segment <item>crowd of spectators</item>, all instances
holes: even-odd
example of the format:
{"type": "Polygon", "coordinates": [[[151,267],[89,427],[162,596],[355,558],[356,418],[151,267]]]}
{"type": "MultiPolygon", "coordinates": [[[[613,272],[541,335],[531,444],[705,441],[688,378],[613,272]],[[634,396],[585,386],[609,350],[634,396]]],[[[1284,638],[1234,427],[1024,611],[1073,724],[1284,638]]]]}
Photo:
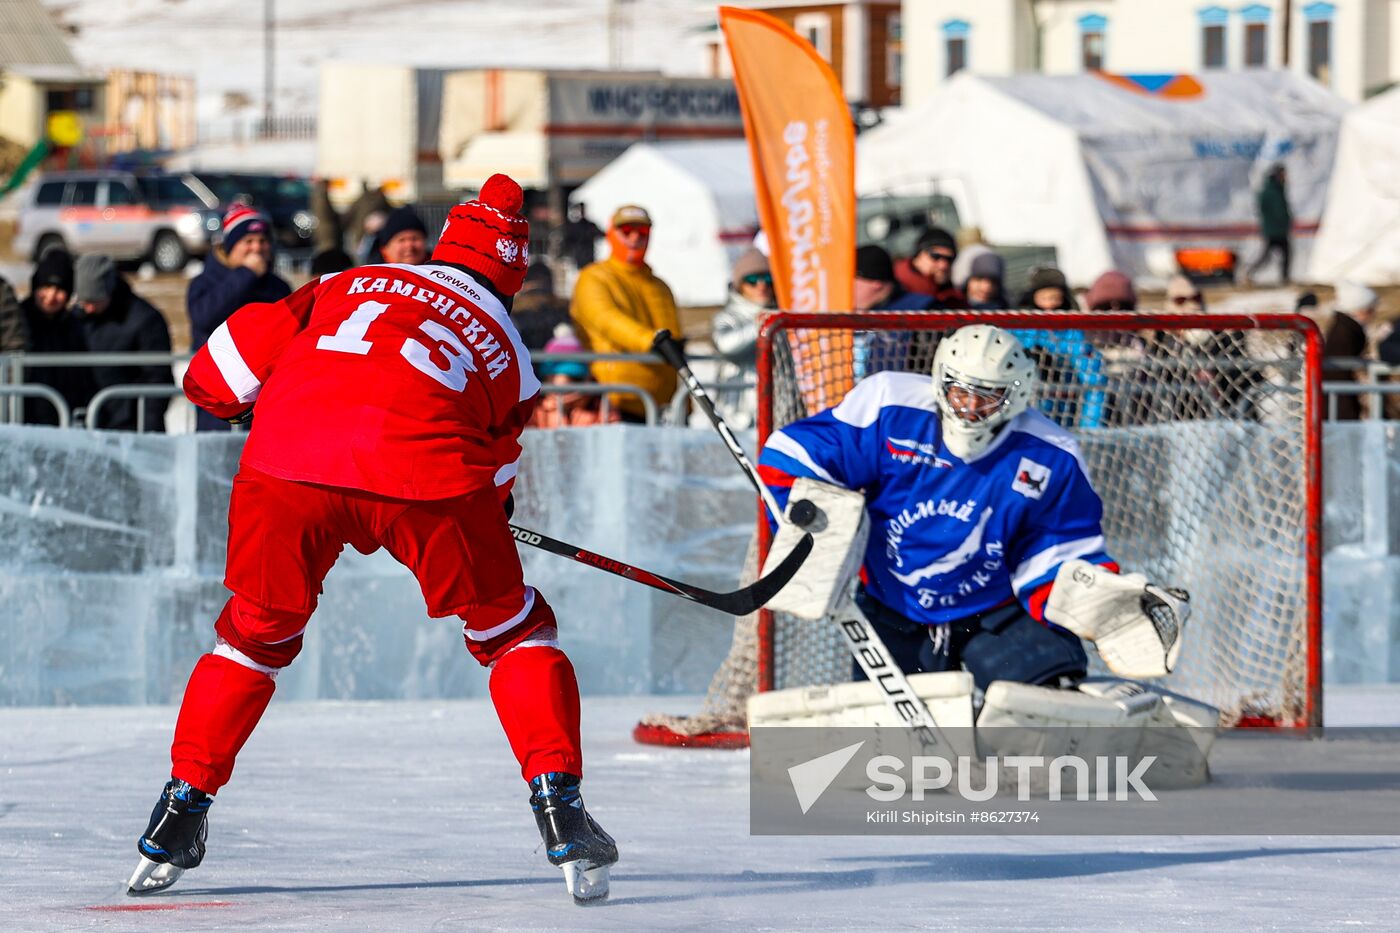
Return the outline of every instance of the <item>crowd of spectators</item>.
{"type": "MultiPolygon", "coordinates": [[[[535,354],[647,354],[659,329],[682,333],[673,293],[646,261],[653,219],[642,205],[621,206],[601,230],[576,204],[544,240],[551,258],[532,261],[512,312],[524,345],[535,354]]],[[[860,246],[855,255],[854,309],[875,312],[940,310],[1132,312],[1140,298],[1129,276],[1109,269],[1077,296],[1062,271],[1048,264],[1018,275],[1019,295],[1008,289],[1006,258],[972,231],[963,231],[964,243],[944,228],[925,228],[908,256],[895,257],[878,244],[860,246]]],[[[75,258],[57,247],[39,256],[24,300],[0,278],[0,353],[170,352],[170,331],[160,313],[133,290],[110,257],[94,253],[75,258]]],[[[244,303],[278,301],[292,290],[278,273],[270,217],[252,205],[234,204],[223,218],[220,241],[188,284],[186,302],[193,351],[204,345],[224,321],[244,303]]],[[[536,367],[548,390],[534,426],[553,427],[645,421],[648,408],[665,411],[678,390],[677,375],[666,365],[638,360],[546,361],[536,367]],[[628,390],[599,394],[598,383],[623,384],[628,390]]],[[[318,180],[311,196],[318,223],[309,273],[314,277],[339,272],[367,262],[418,264],[427,260],[431,243],[427,225],[413,206],[392,206],[382,188],[369,185],[343,214],[331,206],[327,184],[318,180]]],[[[712,317],[714,397],[722,413],[738,428],[755,423],[756,341],[762,317],[778,306],[773,274],[761,237],[734,261],[726,304],[712,317]]],[[[1047,376],[1044,406],[1062,423],[1086,428],[1105,424],[1105,374],[1136,359],[1131,335],[1118,346],[1092,346],[1085,332],[1073,329],[1023,328],[1015,331],[1047,376]]],[[[1328,380],[1360,381],[1363,357],[1400,365],[1400,332],[1376,321],[1376,294],[1362,285],[1343,281],[1330,302],[1305,292],[1295,309],[1315,318],[1324,335],[1324,357],[1353,365],[1328,371],[1328,380]]],[[[168,364],[104,366],[22,366],[23,382],[50,386],[79,416],[101,389],[114,385],[173,385],[168,364]]],[[[892,331],[858,334],[853,349],[855,377],[907,364],[926,355],[917,335],[892,331]]],[[[99,412],[98,426],[120,430],[162,431],[169,396],[156,392],[147,398],[108,398],[99,412]]],[[[1287,275],[1288,251],[1276,229],[1284,177],[1271,175],[1260,194],[1264,259],[1277,252],[1287,275]]],[[[1196,280],[1180,274],[1168,280],[1160,311],[1204,313],[1206,304],[1196,280]]],[[[53,425],[59,419],[50,401],[31,397],[22,401],[24,423],[53,425]]],[[[1338,396],[1333,414],[1341,420],[1361,417],[1364,402],[1357,396],[1338,396]]],[[[198,431],[228,431],[230,425],[204,412],[195,413],[198,431]]]]}
{"type": "MultiPolygon", "coordinates": [[[[109,255],[89,253],[75,259],[60,247],[51,247],[39,257],[31,277],[29,295],[22,301],[13,301],[13,288],[6,282],[0,290],[5,333],[19,332],[18,346],[9,341],[3,346],[23,365],[23,354],[114,354],[149,353],[168,356],[172,348],[169,327],[160,312],[132,289],[109,255]]],[[[12,381],[49,387],[61,396],[74,416],[83,412],[101,390],[114,386],[173,385],[170,363],[130,363],[105,360],[92,366],[24,366],[21,377],[12,381]]],[[[164,417],[170,395],[156,394],[139,399],[121,397],[108,400],[99,409],[96,425],[103,429],[165,431],[164,417]]],[[[46,400],[27,397],[22,404],[23,423],[57,425],[59,412],[46,400]]]]}

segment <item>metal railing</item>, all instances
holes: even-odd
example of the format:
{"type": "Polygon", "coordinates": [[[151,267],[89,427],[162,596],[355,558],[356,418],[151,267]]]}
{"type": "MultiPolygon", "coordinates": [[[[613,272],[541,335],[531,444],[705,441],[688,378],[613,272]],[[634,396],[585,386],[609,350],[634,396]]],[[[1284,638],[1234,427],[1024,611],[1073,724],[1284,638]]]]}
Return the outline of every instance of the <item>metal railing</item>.
{"type": "Polygon", "coordinates": [[[0,385],[0,396],[5,396],[12,399],[19,398],[42,398],[49,402],[57,411],[58,427],[63,428],[70,427],[72,420],[72,415],[66,400],[56,391],[47,385],[37,384],[21,384],[19,385],[0,385]]]}
{"type": "MultiPolygon", "coordinates": [[[[43,398],[58,410],[61,427],[73,425],[73,414],[61,396],[47,385],[23,382],[26,369],[107,366],[137,366],[172,365],[190,360],[191,353],[0,353],[0,420],[18,423],[23,420],[23,399],[43,398]]],[[[1345,396],[1365,396],[1375,399],[1363,416],[1370,421],[1384,418],[1384,397],[1400,394],[1400,382],[1383,381],[1400,375],[1400,366],[1361,358],[1332,358],[1324,362],[1328,373],[1357,373],[1362,382],[1331,380],[1322,383],[1328,420],[1335,420],[1338,398],[1345,396]]],[[[646,423],[685,425],[689,393],[682,384],[663,412],[649,393],[635,384],[606,384],[579,382],[561,386],[545,385],[541,391],[547,394],[575,392],[606,397],[610,394],[633,395],[642,401],[646,423]]],[[[178,386],[161,384],[133,384],[108,387],[93,397],[82,423],[94,427],[100,406],[116,398],[180,397],[184,394],[178,386]]],[[[565,362],[631,362],[663,365],[658,357],[650,353],[540,353],[530,355],[536,365],[565,362]]],[[[755,381],[746,379],[725,379],[704,384],[709,394],[741,392],[755,388],[755,381]]],[[[721,359],[715,355],[695,354],[689,358],[698,364],[721,359]]],[[[144,406],[138,406],[138,426],[144,430],[144,406]]]]}
{"type": "MultiPolygon", "coordinates": [[[[659,421],[659,408],[650,394],[639,386],[626,383],[586,383],[552,384],[546,383],[541,386],[540,393],[544,395],[557,395],[578,394],[603,397],[599,409],[601,421],[606,421],[611,413],[611,405],[608,395],[613,394],[633,396],[641,401],[644,411],[644,423],[649,426],[655,426],[659,421]]],[[[562,423],[557,427],[569,427],[562,423]]]]}
{"type": "MultiPolygon", "coordinates": [[[[88,403],[85,413],[85,427],[90,430],[99,428],[99,415],[102,405],[110,401],[120,399],[142,399],[156,397],[175,398],[184,396],[183,388],[173,385],[131,384],[109,386],[98,391],[88,403]]],[[[137,404],[136,409],[137,433],[145,433],[146,406],[137,404]]]]}

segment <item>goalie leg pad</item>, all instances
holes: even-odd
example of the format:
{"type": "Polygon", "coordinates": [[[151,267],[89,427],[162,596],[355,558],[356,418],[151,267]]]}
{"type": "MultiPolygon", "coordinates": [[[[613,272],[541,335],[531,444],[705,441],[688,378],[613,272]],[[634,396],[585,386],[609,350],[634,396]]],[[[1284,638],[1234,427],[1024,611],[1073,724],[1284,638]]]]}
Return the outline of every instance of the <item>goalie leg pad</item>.
{"type": "MultiPolygon", "coordinates": [[[[867,682],[789,689],[754,694],[748,701],[748,722],[751,730],[778,727],[796,727],[767,732],[763,737],[763,754],[752,757],[755,773],[767,783],[786,783],[789,769],[811,759],[814,748],[846,746],[858,738],[867,742],[864,751],[869,754],[888,754],[907,759],[922,752],[913,733],[888,706],[878,684],[867,682]],[[851,737],[851,733],[838,733],[829,739],[812,729],[840,729],[885,727],[851,737]]],[[[975,757],[976,750],[973,729],[972,678],[964,671],[949,671],[909,675],[910,688],[921,698],[957,756],[975,757]]],[[[833,786],[862,791],[868,783],[863,771],[839,776],[833,786]]]]}
{"type": "MultiPolygon", "coordinates": [[[[1211,708],[1184,698],[1175,699],[1192,707],[1191,725],[1179,720],[1161,694],[1152,688],[1114,678],[1099,678],[1084,682],[1078,690],[1063,690],[1000,681],[989,686],[977,724],[978,751],[984,755],[1041,755],[1047,763],[1064,754],[1085,759],[1126,757],[1132,764],[1152,756],[1145,780],[1150,789],[1165,790],[1197,786],[1209,780],[1208,757],[1215,730],[1209,717],[1200,712],[1211,708]]],[[[1042,771],[1032,772],[1032,794],[1048,791],[1048,775],[1042,771]]]]}
{"type": "Polygon", "coordinates": [[[797,502],[806,500],[816,508],[816,519],[803,528],[789,520],[780,522],[763,568],[765,576],[787,556],[806,532],[810,532],[814,540],[813,549],[799,570],[788,583],[766,606],[769,610],[784,612],[807,620],[819,620],[834,611],[847,597],[851,583],[863,560],[869,529],[864,494],[801,476],[794,482],[788,502],[789,516],[797,502]]]}
{"type": "Polygon", "coordinates": [[[1184,590],[1155,586],[1139,573],[1119,574],[1077,558],[1061,565],[1045,608],[1045,619],[1095,643],[1100,655],[1114,674],[1135,678],[1164,676],[1173,670],[1180,654],[1182,631],[1189,616],[1189,596],[1184,590]]]}

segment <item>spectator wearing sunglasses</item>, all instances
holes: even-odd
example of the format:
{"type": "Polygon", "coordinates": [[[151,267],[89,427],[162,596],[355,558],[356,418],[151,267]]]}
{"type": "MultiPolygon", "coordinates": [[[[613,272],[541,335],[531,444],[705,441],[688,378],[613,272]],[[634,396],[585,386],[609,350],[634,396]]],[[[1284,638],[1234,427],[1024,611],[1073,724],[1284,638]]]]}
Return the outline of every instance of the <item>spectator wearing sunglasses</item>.
{"type": "Polygon", "coordinates": [[[1206,310],[1203,295],[1194,283],[1186,275],[1176,274],[1168,281],[1166,291],[1166,310],[1178,313],[1201,313],[1206,310]]]}
{"type": "Polygon", "coordinates": [[[895,263],[894,270],[895,277],[904,290],[930,296],[933,300],[929,307],[933,309],[962,309],[967,307],[964,294],[953,284],[953,266],[958,254],[956,241],[949,231],[932,226],[921,235],[910,258],[895,263]]]}
{"type": "Polygon", "coordinates": [[[732,269],[729,295],[726,304],[715,316],[712,323],[712,341],[718,354],[725,362],[719,373],[720,388],[715,391],[715,401],[722,414],[736,426],[743,428],[753,426],[756,400],[752,389],[725,387],[724,383],[752,383],[756,377],[756,342],[758,325],[763,314],[776,308],[776,296],[768,257],[757,248],[749,247],[739,256],[732,269]]]}
{"type": "MultiPolygon", "coordinates": [[[[640,206],[626,205],[615,210],[606,233],[611,252],[607,259],[588,265],[580,272],[569,310],[579,332],[595,353],[650,353],[655,333],[662,329],[681,334],[675,298],[666,283],[656,276],[645,261],[652,225],[650,214],[640,206]]],[[[599,361],[591,369],[597,382],[628,383],[645,389],[664,409],[679,385],[676,372],[668,365],[635,362],[599,361]]],[[[643,423],[646,417],[642,402],[633,395],[614,395],[609,402],[620,411],[624,422],[643,423]]]]}

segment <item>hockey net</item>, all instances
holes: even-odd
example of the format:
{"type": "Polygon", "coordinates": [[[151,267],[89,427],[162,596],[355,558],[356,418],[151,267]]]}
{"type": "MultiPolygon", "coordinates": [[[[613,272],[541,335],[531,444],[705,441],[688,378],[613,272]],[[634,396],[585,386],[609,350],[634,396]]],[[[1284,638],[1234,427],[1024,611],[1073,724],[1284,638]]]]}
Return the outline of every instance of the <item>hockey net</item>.
{"type": "MultiPolygon", "coordinates": [[[[1311,323],[1296,315],[959,312],[775,315],[765,323],[759,342],[759,441],[781,426],[838,403],[857,378],[887,369],[928,373],[940,337],[968,323],[994,323],[1016,333],[1038,364],[1040,410],[1078,436],[1091,481],[1104,502],[1107,547],[1123,568],[1190,591],[1193,613],[1177,668],[1161,685],[1220,708],[1228,725],[1309,726],[1321,723],[1320,420],[1320,337],[1311,323]]],[[[740,620],[730,657],[713,680],[702,717],[653,717],[637,730],[639,739],[670,744],[703,744],[708,729],[727,735],[729,745],[743,731],[745,702],[752,691],[837,683],[851,678],[851,661],[835,627],[764,612],[755,620],[740,620]],[[690,738],[670,741],[667,732],[690,738]]]]}

